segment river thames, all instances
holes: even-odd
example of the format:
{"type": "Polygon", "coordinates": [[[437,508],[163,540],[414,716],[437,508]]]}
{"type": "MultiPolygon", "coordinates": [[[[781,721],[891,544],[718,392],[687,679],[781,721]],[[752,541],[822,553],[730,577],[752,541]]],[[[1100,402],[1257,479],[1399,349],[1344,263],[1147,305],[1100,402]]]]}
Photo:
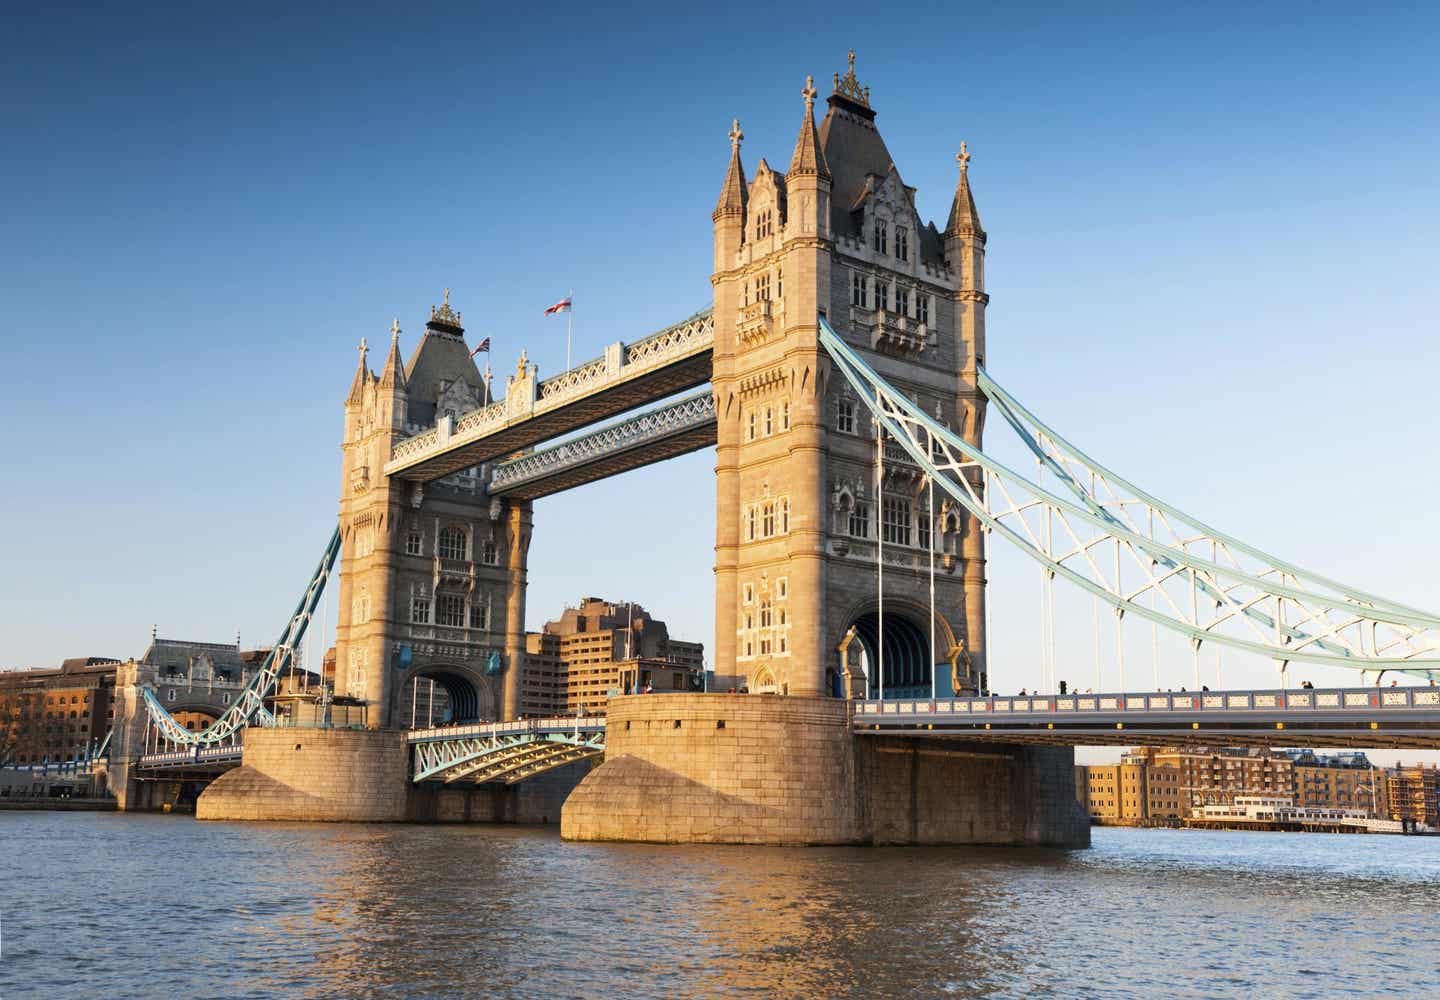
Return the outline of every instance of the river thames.
{"type": "Polygon", "coordinates": [[[148,997],[794,997],[798,998],[1032,996],[1300,997],[1432,995],[1440,978],[1440,838],[1097,829],[1089,851],[948,848],[814,849],[568,844],[551,829],[485,826],[214,824],[167,816],[0,812],[5,862],[0,998],[148,997]]]}

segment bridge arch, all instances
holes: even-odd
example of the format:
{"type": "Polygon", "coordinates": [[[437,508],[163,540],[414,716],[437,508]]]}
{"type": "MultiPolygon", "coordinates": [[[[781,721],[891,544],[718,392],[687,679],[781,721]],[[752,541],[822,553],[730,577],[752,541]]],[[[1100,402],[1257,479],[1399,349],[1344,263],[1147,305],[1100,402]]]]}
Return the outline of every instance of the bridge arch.
{"type": "Polygon", "coordinates": [[[402,727],[409,727],[413,719],[417,726],[492,721],[499,718],[499,700],[494,681],[467,667],[449,664],[425,664],[406,670],[392,690],[389,718],[402,727]]]}
{"type": "MultiPolygon", "coordinates": [[[[886,697],[928,697],[931,691],[930,614],[928,608],[902,598],[886,596],[884,603],[884,691],[886,697]]],[[[867,678],[867,697],[877,697],[880,691],[878,669],[881,628],[879,603],[873,599],[859,604],[840,620],[845,624],[831,647],[837,650],[831,691],[837,691],[840,672],[838,647],[852,627],[856,633],[848,654],[852,670],[858,663],[867,678]]],[[[950,652],[956,648],[957,639],[945,615],[937,609],[934,619],[934,659],[943,673],[939,689],[948,694],[953,686],[944,677],[950,652]]]]}

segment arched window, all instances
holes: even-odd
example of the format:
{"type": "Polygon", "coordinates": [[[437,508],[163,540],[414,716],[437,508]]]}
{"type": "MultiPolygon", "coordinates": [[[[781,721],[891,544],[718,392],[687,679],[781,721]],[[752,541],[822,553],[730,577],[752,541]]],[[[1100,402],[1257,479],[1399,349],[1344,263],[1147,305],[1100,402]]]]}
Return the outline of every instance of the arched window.
{"type": "Polygon", "coordinates": [[[761,628],[767,628],[771,626],[772,622],[772,600],[768,595],[761,597],[759,604],[759,616],[761,628]]]}
{"type": "Polygon", "coordinates": [[[438,553],[441,558],[459,560],[467,559],[467,534],[463,529],[456,527],[446,527],[440,530],[438,541],[438,553]]]}

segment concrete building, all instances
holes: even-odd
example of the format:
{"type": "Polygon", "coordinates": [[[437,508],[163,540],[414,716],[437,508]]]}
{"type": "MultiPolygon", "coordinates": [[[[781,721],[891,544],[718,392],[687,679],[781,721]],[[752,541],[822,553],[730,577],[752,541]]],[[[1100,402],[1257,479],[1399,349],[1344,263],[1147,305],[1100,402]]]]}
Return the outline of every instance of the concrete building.
{"type": "Polygon", "coordinates": [[[656,619],[639,604],[610,602],[596,597],[585,597],[577,607],[567,608],[560,618],[546,623],[540,632],[526,633],[526,664],[522,681],[521,711],[528,717],[577,713],[604,714],[606,701],[612,694],[633,693],[649,684],[656,691],[689,691],[701,688],[700,673],[703,669],[703,644],[672,639],[664,622],[656,619]]]}
{"type": "Polygon", "coordinates": [[[1141,748],[1126,753],[1119,764],[1089,766],[1076,769],[1084,772],[1084,777],[1077,779],[1076,794],[1094,822],[1109,825],[1141,826],[1172,822],[1183,815],[1179,789],[1180,773],[1176,767],[1157,763],[1152,748],[1141,748]]]}
{"type": "Polygon", "coordinates": [[[1381,806],[1383,818],[1399,821],[1408,826],[1423,826],[1440,829],[1440,770],[1434,765],[1415,765],[1405,766],[1398,764],[1381,772],[1381,806]]]}
{"type": "Polygon", "coordinates": [[[58,669],[11,670],[0,672],[0,764],[30,765],[82,758],[100,747],[110,729],[113,712],[113,697],[119,660],[105,657],[83,657],[64,660],[58,669]]]}

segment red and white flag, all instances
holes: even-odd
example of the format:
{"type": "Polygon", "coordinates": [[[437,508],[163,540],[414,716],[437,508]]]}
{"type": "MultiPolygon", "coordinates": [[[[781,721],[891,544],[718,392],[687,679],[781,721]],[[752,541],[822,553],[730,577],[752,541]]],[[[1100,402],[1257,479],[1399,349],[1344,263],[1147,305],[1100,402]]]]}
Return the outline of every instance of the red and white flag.
{"type": "Polygon", "coordinates": [[[567,297],[544,310],[544,315],[548,315],[572,310],[572,298],[568,295],[567,297]]]}
{"type": "Polygon", "coordinates": [[[477,354],[483,351],[488,353],[491,348],[491,339],[487,336],[470,352],[469,357],[473,358],[477,354]]]}

